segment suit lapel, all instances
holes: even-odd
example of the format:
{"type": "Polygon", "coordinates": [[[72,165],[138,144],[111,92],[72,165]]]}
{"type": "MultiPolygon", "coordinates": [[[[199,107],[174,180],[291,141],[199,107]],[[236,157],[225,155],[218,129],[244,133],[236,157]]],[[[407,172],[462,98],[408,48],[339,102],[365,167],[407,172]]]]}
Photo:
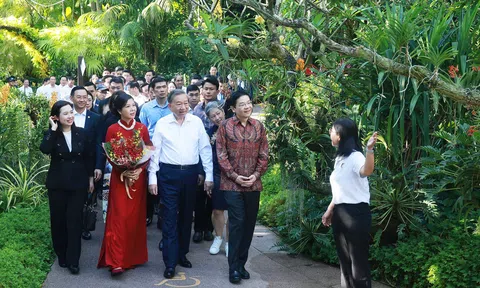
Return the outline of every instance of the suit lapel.
{"type": "Polygon", "coordinates": [[[79,129],[75,128],[76,129],[72,130],[72,152],[82,151],[81,150],[82,147],[78,147],[81,145],[82,141],[80,141],[79,129]]]}

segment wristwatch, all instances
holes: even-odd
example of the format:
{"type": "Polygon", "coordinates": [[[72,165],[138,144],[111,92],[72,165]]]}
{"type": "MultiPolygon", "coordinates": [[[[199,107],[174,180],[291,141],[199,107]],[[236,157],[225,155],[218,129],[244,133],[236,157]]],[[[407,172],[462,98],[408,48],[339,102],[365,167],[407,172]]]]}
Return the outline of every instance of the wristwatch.
{"type": "Polygon", "coordinates": [[[365,147],[366,153],[370,153],[373,154],[375,149],[376,148],[370,149],[369,150],[367,146],[366,149],[365,147]]]}

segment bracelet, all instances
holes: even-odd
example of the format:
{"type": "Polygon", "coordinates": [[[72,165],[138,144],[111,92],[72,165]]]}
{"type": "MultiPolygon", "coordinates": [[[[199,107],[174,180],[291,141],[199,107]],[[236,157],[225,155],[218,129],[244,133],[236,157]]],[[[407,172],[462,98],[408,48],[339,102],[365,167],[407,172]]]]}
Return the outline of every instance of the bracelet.
{"type": "Polygon", "coordinates": [[[374,149],[370,149],[372,150],[368,149],[368,147],[366,147],[366,153],[374,154],[372,153],[374,153],[374,149]]]}

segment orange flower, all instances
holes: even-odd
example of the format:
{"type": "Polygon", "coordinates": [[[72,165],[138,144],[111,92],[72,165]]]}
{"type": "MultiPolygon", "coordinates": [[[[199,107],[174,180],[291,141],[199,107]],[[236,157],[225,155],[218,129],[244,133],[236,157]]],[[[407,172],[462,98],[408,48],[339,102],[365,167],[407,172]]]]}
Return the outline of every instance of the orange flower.
{"type": "Polygon", "coordinates": [[[451,78],[455,78],[459,76],[459,75],[456,74],[459,72],[458,65],[456,66],[451,65],[449,66],[449,70],[448,72],[451,78]]]}
{"type": "Polygon", "coordinates": [[[3,86],[0,91],[0,104],[2,105],[7,104],[10,93],[10,88],[8,84],[7,84],[3,86]]]}
{"type": "Polygon", "coordinates": [[[299,58],[296,63],[296,71],[303,71],[305,67],[305,61],[301,58],[299,58]]]}
{"type": "Polygon", "coordinates": [[[467,132],[468,137],[469,136],[472,136],[474,133],[478,131],[475,126],[470,126],[470,127],[467,132]]]}
{"type": "Polygon", "coordinates": [[[52,107],[57,101],[57,94],[56,92],[52,92],[50,101],[49,105],[50,103],[50,107],[52,107]]]}
{"type": "Polygon", "coordinates": [[[477,114],[476,110],[472,110],[472,112],[471,112],[473,116],[476,116],[477,114]]]}

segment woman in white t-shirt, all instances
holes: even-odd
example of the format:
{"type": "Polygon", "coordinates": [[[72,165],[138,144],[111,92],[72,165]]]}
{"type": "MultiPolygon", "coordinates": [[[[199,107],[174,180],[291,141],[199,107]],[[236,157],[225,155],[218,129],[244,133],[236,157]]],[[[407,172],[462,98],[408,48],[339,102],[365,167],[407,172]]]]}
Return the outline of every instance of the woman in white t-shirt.
{"type": "Polygon", "coordinates": [[[330,136],[333,146],[337,147],[334,169],[330,177],[333,198],[329,206],[322,218],[322,223],[326,226],[332,225],[341,271],[341,287],[355,288],[362,287],[371,287],[370,267],[368,262],[371,221],[371,215],[369,205],[370,199],[369,186],[367,177],[371,175],[374,169],[374,149],[377,139],[377,132],[373,133],[367,144],[365,157],[362,152],[362,146],[359,138],[357,125],[352,120],[344,118],[336,120],[330,130],[330,136]]]}

